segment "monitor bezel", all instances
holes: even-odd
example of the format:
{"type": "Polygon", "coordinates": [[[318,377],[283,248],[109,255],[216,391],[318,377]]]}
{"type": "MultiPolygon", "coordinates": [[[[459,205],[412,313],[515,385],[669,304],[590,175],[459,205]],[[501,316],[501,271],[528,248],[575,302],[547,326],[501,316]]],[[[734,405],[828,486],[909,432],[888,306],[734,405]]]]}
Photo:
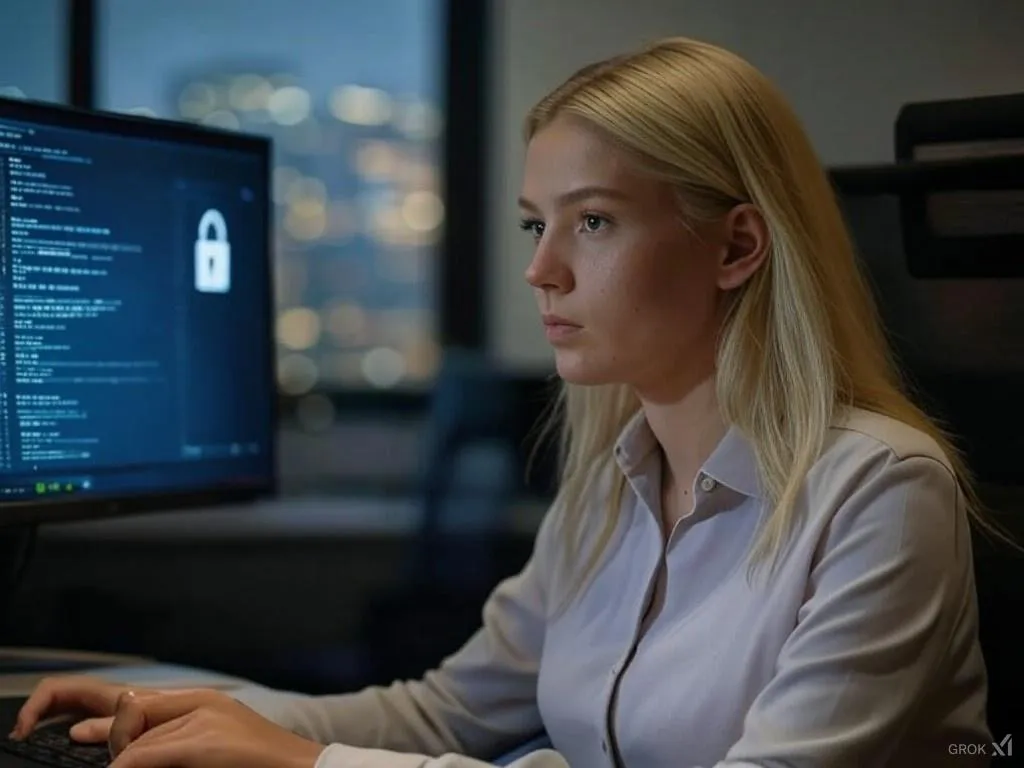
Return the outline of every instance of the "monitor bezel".
{"type": "Polygon", "coordinates": [[[268,447],[270,472],[261,482],[241,487],[214,486],[180,491],[170,490],[115,495],[78,495],[40,499],[0,500],[0,529],[8,527],[81,521],[147,513],[212,508],[249,503],[277,495],[279,489],[278,450],[276,435],[278,419],[278,396],[276,390],[276,355],[274,351],[274,317],[273,262],[274,218],[270,184],[273,141],[268,137],[164,119],[95,110],[86,110],[61,104],[0,97],[0,119],[49,125],[58,128],[81,130],[109,135],[252,153],[260,161],[266,182],[263,203],[266,216],[267,235],[263,257],[265,267],[262,299],[268,307],[265,327],[261,330],[268,346],[266,375],[271,387],[266,416],[272,428],[268,447]]]}

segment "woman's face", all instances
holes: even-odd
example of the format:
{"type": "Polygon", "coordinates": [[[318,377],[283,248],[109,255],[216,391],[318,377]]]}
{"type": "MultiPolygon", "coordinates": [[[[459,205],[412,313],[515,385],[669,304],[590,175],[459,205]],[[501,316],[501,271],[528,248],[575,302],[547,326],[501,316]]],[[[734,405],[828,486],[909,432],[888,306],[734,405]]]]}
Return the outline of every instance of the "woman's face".
{"type": "Polygon", "coordinates": [[[525,277],[533,288],[561,378],[579,384],[628,383],[643,397],[673,399],[713,372],[716,338],[722,319],[726,290],[735,286],[736,242],[732,242],[735,217],[731,214],[719,223],[693,227],[684,222],[678,196],[669,185],[642,171],[634,160],[581,121],[559,117],[535,135],[528,145],[520,206],[525,230],[533,236],[536,246],[525,277]]]}

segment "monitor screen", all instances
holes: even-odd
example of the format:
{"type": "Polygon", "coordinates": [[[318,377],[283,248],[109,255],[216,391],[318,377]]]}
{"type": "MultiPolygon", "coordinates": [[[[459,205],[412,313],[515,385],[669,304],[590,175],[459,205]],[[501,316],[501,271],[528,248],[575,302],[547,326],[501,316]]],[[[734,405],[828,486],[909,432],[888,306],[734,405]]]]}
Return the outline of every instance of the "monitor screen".
{"type": "Polygon", "coordinates": [[[55,520],[261,496],[274,490],[274,403],[269,246],[269,142],[265,139],[142,118],[96,114],[15,101],[0,101],[0,523],[55,520]]]}

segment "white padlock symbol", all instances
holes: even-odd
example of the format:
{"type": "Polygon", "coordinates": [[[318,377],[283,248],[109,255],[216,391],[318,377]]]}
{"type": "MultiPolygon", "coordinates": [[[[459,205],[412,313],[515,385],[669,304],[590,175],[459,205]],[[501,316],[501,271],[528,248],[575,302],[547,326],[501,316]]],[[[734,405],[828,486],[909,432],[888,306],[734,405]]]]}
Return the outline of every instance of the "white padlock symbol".
{"type": "Polygon", "coordinates": [[[231,255],[226,222],[224,217],[217,209],[208,209],[200,219],[195,247],[195,287],[197,291],[209,293],[224,293],[230,290],[231,264],[231,255]]]}

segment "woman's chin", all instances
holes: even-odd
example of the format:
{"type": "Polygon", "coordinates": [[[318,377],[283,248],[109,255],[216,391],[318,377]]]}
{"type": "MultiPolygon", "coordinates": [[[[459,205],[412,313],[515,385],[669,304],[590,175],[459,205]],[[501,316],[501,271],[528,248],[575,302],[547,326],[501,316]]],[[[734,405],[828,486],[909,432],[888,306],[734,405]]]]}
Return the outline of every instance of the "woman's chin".
{"type": "Polygon", "coordinates": [[[613,379],[602,366],[595,365],[593,361],[576,351],[556,351],[555,359],[556,369],[560,378],[567,383],[584,386],[593,386],[612,383],[613,379]]]}

